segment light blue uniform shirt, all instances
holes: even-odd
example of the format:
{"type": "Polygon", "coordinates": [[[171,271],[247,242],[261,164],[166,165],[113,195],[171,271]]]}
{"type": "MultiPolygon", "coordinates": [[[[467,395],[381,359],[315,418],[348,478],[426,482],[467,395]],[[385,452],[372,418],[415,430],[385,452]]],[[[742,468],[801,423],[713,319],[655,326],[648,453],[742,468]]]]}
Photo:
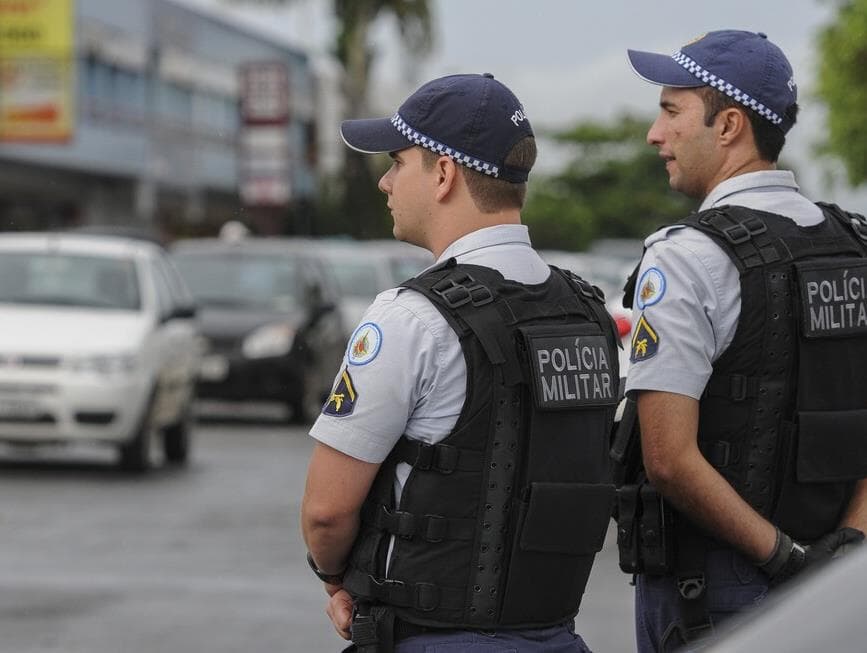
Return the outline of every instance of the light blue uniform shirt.
{"type": "MultiPolygon", "coordinates": [[[[320,415],[309,433],[315,439],[352,457],[367,462],[382,463],[402,435],[431,444],[439,442],[449,434],[457,421],[464,403],[467,377],[466,366],[457,335],[436,307],[420,293],[403,287],[381,292],[364,315],[361,322],[375,324],[381,333],[378,353],[371,359],[361,358],[364,364],[353,364],[351,340],[335,383],[335,389],[340,382],[343,369],[348,370],[357,396],[351,413],[344,416],[320,415]]],[[[455,241],[441,254],[436,265],[454,256],[458,262],[489,267],[499,271],[505,278],[528,284],[542,283],[549,277],[550,269],[531,246],[527,226],[518,224],[489,227],[471,233],[455,241]]],[[[409,465],[401,464],[396,471],[395,493],[398,500],[410,470],[409,465]]]]}
{"type": "MultiPolygon", "coordinates": [[[[633,336],[646,336],[649,328],[657,338],[652,355],[633,360],[628,371],[626,391],[655,390],[681,394],[699,399],[712,372],[712,365],[731,344],[737,327],[741,305],[739,273],[727,254],[709,237],[693,228],[674,225],[655,232],[645,240],[646,251],[641,263],[633,306],[633,336]]],[[[714,188],[700,206],[700,210],[726,205],[737,205],[782,215],[802,226],[816,225],[824,220],[821,210],[801,194],[792,173],[788,171],[769,170],[749,173],[727,179],[714,188]]]]}

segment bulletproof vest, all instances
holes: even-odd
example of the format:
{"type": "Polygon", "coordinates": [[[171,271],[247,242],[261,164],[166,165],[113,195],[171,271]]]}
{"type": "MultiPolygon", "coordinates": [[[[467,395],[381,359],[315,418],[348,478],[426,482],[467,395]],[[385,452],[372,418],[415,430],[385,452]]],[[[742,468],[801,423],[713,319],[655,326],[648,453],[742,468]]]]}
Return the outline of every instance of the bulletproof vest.
{"type": "Polygon", "coordinates": [[[682,223],[709,235],[728,255],[740,273],[741,311],[733,341],[715,365],[700,404],[699,447],[707,459],[754,509],[796,539],[809,542],[836,528],[848,503],[856,481],[867,476],[867,257],[867,221],[861,216],[844,212],[838,206],[819,204],[826,218],[819,226],[801,227],[783,216],[736,206],[716,208],[694,214],[682,223]]]}
{"type": "Polygon", "coordinates": [[[454,428],[444,440],[432,446],[403,436],[382,466],[362,510],[361,531],[352,551],[344,585],[357,600],[391,606],[399,619],[426,626],[473,629],[541,627],[565,622],[576,615],[595,554],[602,548],[614,494],[608,459],[608,440],[618,396],[619,372],[615,328],[604,308],[601,291],[557,267],[543,284],[527,285],[507,280],[490,268],[456,263],[452,260],[403,285],[424,295],[437,307],[459,337],[467,371],[466,399],[454,428]],[[398,506],[394,499],[394,474],[398,462],[412,466],[398,506]],[[385,561],[393,541],[388,570],[385,561]]]}

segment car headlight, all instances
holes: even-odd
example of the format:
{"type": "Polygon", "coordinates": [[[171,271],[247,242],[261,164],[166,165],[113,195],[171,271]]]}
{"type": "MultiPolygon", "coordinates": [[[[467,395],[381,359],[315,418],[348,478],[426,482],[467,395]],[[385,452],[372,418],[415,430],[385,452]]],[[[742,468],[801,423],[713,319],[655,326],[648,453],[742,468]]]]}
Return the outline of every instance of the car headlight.
{"type": "Polygon", "coordinates": [[[85,373],[93,373],[105,375],[128,374],[135,371],[138,362],[135,354],[129,353],[119,354],[100,354],[73,356],[66,360],[66,367],[74,372],[85,373]]]}
{"type": "Polygon", "coordinates": [[[292,347],[296,331],[286,324],[272,324],[260,327],[248,335],[242,342],[242,352],[245,357],[250,359],[281,356],[288,354],[292,347]]]}

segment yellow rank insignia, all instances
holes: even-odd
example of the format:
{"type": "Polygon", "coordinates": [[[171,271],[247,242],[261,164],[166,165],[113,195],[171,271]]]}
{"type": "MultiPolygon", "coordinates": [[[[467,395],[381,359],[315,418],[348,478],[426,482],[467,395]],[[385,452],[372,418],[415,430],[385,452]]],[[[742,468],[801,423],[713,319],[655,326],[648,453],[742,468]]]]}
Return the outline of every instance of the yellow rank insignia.
{"type": "Polygon", "coordinates": [[[657,333],[651,326],[642,312],[634,331],[631,343],[631,351],[630,362],[636,363],[652,357],[658,352],[659,341],[659,337],[657,333]]]}
{"type": "Polygon", "coordinates": [[[323,408],[323,414],[339,417],[348,416],[353,412],[358,395],[347,367],[342,372],[339,382],[331,394],[327,402],[323,408]]]}

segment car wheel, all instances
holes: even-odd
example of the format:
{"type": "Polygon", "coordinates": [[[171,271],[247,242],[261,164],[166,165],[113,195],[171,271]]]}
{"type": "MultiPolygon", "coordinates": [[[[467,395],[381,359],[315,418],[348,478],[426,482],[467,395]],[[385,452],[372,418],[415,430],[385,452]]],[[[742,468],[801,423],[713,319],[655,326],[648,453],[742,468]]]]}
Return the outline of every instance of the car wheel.
{"type": "Polygon", "coordinates": [[[188,464],[192,446],[193,408],[190,400],[183,409],[178,421],[165,427],[162,432],[163,442],[163,449],[166,462],[170,464],[184,466],[188,464]]]}
{"type": "Polygon", "coordinates": [[[149,401],[131,439],[119,447],[119,464],[122,470],[137,472],[145,472],[150,468],[151,460],[151,444],[153,437],[153,402],[149,401]]]}

